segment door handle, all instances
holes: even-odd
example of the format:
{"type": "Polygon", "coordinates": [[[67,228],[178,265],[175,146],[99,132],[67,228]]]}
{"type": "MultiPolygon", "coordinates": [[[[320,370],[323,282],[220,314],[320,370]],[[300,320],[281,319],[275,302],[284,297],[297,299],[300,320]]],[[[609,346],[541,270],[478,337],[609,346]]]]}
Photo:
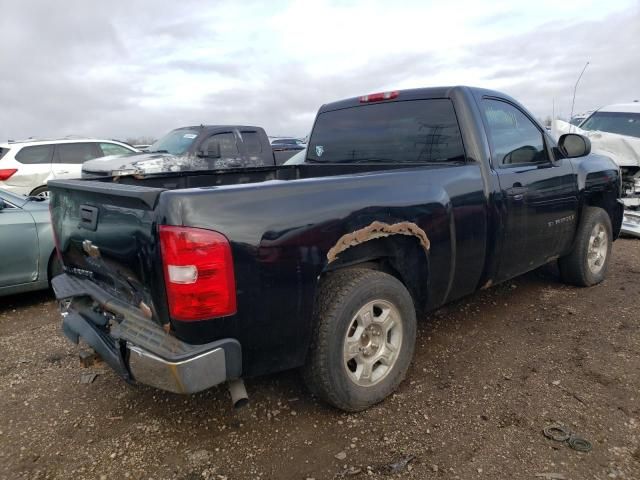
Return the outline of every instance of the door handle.
{"type": "Polygon", "coordinates": [[[512,187],[506,190],[506,193],[508,197],[515,201],[519,201],[523,200],[525,194],[527,193],[528,189],[527,187],[517,186],[512,187]]]}
{"type": "Polygon", "coordinates": [[[64,170],[56,170],[55,174],[68,174],[69,172],[70,171],[64,170]]]}

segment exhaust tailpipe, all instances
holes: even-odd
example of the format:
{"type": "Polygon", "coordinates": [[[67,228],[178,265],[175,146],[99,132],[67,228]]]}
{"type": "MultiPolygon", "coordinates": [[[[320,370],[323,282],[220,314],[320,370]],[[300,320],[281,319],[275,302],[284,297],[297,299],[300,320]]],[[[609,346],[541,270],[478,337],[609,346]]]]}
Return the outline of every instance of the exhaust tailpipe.
{"type": "Polygon", "coordinates": [[[235,379],[228,382],[228,387],[231,398],[232,404],[235,409],[238,409],[247,405],[249,400],[248,396],[243,379],[235,379]]]}

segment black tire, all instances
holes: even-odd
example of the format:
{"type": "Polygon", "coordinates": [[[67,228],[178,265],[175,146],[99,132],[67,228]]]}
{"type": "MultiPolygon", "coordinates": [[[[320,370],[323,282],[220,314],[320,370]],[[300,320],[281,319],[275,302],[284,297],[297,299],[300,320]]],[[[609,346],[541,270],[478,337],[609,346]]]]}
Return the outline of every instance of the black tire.
{"type": "MultiPolygon", "coordinates": [[[[49,190],[47,186],[45,185],[46,186],[41,186],[34,189],[30,194],[30,196],[38,196],[42,194],[48,194],[49,190]]],[[[46,195],[47,197],[49,196],[47,195],[46,195]]]]}
{"type": "MultiPolygon", "coordinates": [[[[611,257],[612,243],[612,231],[611,220],[605,210],[597,207],[586,207],[579,225],[573,250],[567,255],[559,259],[558,263],[562,280],[566,283],[586,287],[598,284],[603,281],[606,276],[611,257]],[[591,266],[589,261],[590,247],[597,249],[599,245],[606,243],[606,253],[599,265],[591,266]],[[591,238],[598,228],[607,236],[604,241],[598,240],[595,246],[591,238]]],[[[594,258],[601,258],[597,254],[594,258]]]]}
{"type": "Polygon", "coordinates": [[[314,315],[315,329],[310,353],[303,371],[305,382],[312,393],[324,401],[340,409],[351,412],[363,410],[381,401],[395,390],[405,377],[413,356],[416,334],[416,313],[411,295],[402,283],[394,277],[384,272],[361,268],[349,268],[331,273],[323,280],[317,297],[314,315]],[[371,380],[377,372],[378,378],[372,385],[360,386],[353,367],[356,358],[346,361],[344,351],[349,331],[352,345],[359,346],[363,338],[376,338],[377,346],[372,339],[368,347],[362,347],[356,357],[363,359],[362,348],[372,350],[367,360],[373,362],[381,352],[397,335],[399,325],[400,339],[394,347],[390,366],[380,361],[372,366],[371,380]],[[371,308],[373,336],[369,337],[365,333],[355,341],[355,316],[365,308],[371,308]],[[392,325],[386,333],[382,323],[376,323],[384,318],[379,307],[380,317],[376,318],[376,302],[382,302],[388,315],[393,318],[392,325]]]}

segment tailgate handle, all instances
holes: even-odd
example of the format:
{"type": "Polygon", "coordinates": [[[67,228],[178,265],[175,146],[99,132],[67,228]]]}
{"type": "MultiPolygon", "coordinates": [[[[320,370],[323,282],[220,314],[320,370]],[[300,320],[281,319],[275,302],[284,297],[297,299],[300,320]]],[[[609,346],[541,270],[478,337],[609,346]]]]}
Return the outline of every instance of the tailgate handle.
{"type": "Polygon", "coordinates": [[[80,205],[80,218],[79,227],[94,231],[97,229],[98,217],[98,208],[93,206],[85,205],[80,205]]]}

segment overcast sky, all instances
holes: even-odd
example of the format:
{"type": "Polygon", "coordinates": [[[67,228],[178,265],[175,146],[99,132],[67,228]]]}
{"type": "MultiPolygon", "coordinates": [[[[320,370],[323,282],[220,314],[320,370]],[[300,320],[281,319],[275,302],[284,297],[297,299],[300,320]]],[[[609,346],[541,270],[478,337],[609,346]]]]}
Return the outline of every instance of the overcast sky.
{"type": "Polygon", "coordinates": [[[217,2],[130,0],[125,1],[45,0],[0,0],[0,140],[73,134],[118,138],[161,135],[172,128],[189,124],[243,123],[264,126],[271,135],[306,135],[318,108],[324,102],[383,90],[425,86],[464,84],[505,90],[542,118],[551,115],[554,98],[556,113],[569,116],[573,86],[586,61],[590,62],[578,89],[575,112],[640,98],[640,0],[565,1],[428,2],[381,1],[217,2]]]}

